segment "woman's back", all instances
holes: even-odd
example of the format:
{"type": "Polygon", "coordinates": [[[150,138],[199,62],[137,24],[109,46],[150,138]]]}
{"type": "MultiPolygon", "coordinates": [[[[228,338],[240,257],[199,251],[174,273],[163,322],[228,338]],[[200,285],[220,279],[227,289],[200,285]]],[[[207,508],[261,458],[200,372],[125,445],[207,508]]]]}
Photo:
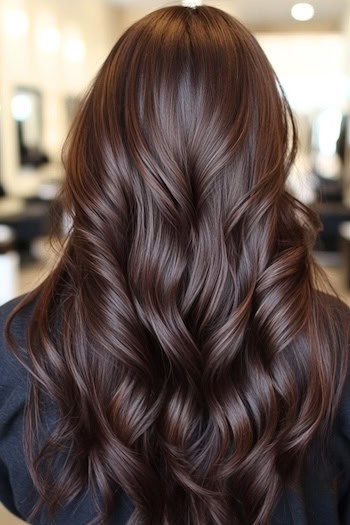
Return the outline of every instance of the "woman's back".
{"type": "MultiPolygon", "coordinates": [[[[307,454],[307,460],[300,478],[301,482],[297,489],[283,488],[268,523],[272,525],[348,525],[350,521],[350,379],[348,376],[330,439],[329,456],[323,460],[317,449],[307,454]]],[[[25,460],[22,440],[24,407],[27,397],[27,388],[30,377],[24,367],[10,354],[4,340],[0,340],[0,349],[0,500],[12,513],[27,521],[37,497],[25,460]]],[[[53,523],[57,525],[85,525],[91,522],[96,516],[92,495],[88,490],[84,492],[60,509],[53,523]]],[[[123,490],[119,489],[115,494],[115,507],[107,524],[114,525],[125,525],[134,510],[134,504],[123,490]]],[[[36,303],[32,302],[21,311],[14,321],[13,330],[19,343],[25,348],[26,342],[25,333],[36,303]]],[[[2,334],[5,320],[20,299],[15,299],[0,308],[0,331],[2,334]]],[[[324,295],[322,300],[329,303],[331,308],[339,308],[350,319],[350,309],[330,296],[324,295]]],[[[56,408],[45,411],[45,428],[49,431],[53,429],[57,418],[56,408]]],[[[48,525],[49,520],[43,507],[34,520],[29,522],[35,525],[48,525]]],[[[179,508],[174,518],[175,523],[193,524],[189,518],[186,522],[183,509],[179,508]]]]}
{"type": "MultiPolygon", "coordinates": [[[[349,311],[343,303],[315,289],[325,278],[311,253],[320,222],[313,212],[288,193],[285,184],[296,150],[297,139],[292,113],[269,63],[253,36],[236,20],[219,10],[205,6],[194,9],[177,6],[158,10],[133,25],[116,43],[83,101],[69,137],[65,157],[66,177],[59,200],[72,225],[56,267],[40,286],[16,305],[7,326],[7,344],[19,361],[2,346],[3,371],[2,446],[13,451],[20,441],[23,418],[25,457],[2,454],[5,503],[22,511],[34,523],[88,523],[98,514],[97,523],[125,523],[131,513],[129,524],[195,525],[346,524],[349,519],[349,311]]],[[[14,303],[2,309],[3,323],[14,303]]]]}

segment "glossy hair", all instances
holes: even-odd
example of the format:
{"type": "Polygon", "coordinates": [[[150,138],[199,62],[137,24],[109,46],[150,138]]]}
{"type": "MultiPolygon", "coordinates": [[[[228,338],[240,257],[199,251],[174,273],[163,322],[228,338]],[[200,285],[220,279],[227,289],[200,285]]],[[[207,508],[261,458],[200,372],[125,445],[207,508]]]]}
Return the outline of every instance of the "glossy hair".
{"type": "Polygon", "coordinates": [[[96,523],[108,523],[120,487],[136,506],[127,524],[266,525],[284,486],[296,486],[307,453],[315,442],[327,443],[348,368],[348,326],[339,303],[315,288],[327,280],[311,255],[320,224],[316,214],[286,191],[286,179],[296,152],[296,131],[292,113],[272,68],[256,40],[244,26],[223,11],[206,5],[194,8],[176,6],[159,9],[132,25],[115,44],[83,101],[63,151],[66,176],[59,199],[72,224],[59,261],[45,281],[23,299],[10,318],[35,298],[35,308],[29,328],[26,355],[21,355],[7,325],[7,337],[17,355],[29,369],[32,380],[26,411],[26,453],[30,472],[40,497],[32,515],[45,504],[50,516],[89,486],[98,505],[96,523]],[[52,404],[58,409],[56,426],[44,440],[45,413],[52,404]]]}

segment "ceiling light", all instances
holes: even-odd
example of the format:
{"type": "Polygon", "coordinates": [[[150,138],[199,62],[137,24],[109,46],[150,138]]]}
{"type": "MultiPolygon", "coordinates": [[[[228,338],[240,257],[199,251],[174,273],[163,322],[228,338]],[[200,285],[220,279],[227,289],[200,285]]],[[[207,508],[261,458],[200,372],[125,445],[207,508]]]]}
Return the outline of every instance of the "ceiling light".
{"type": "Polygon", "coordinates": [[[66,61],[71,62],[82,62],[85,56],[86,52],[86,47],[84,42],[81,37],[77,34],[68,32],[68,33],[64,35],[63,46],[63,56],[66,61]]]}
{"type": "Polygon", "coordinates": [[[300,21],[307,21],[313,18],[315,12],[314,8],[311,4],[307,3],[296,3],[291,9],[291,14],[294,19],[300,21]]]}
{"type": "Polygon", "coordinates": [[[200,0],[182,0],[182,5],[186,7],[189,7],[194,8],[198,6],[202,5],[202,1],[200,0]]]}
{"type": "Polygon", "coordinates": [[[86,50],[84,42],[78,37],[73,38],[68,39],[64,44],[63,51],[64,58],[68,61],[75,62],[81,62],[85,55],[86,50]]]}
{"type": "Polygon", "coordinates": [[[59,31],[54,27],[43,27],[37,31],[36,38],[36,42],[39,49],[42,53],[47,54],[53,53],[59,50],[61,37],[59,31]]]}
{"type": "Polygon", "coordinates": [[[18,9],[7,11],[5,13],[4,21],[5,29],[6,33],[14,37],[19,37],[25,34],[28,30],[28,24],[29,26],[28,18],[24,11],[18,9]]]}

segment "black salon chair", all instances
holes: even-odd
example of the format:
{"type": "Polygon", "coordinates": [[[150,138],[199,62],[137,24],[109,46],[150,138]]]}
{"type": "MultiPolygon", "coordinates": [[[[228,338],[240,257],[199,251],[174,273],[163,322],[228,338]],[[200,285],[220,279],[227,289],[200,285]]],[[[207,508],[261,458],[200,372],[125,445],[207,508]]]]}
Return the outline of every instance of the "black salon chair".
{"type": "Polygon", "coordinates": [[[6,195],[4,189],[0,188],[0,215],[0,223],[9,226],[14,231],[16,239],[16,248],[21,255],[23,260],[31,258],[30,247],[33,240],[40,237],[46,236],[49,232],[50,201],[38,199],[28,200],[21,198],[11,197],[6,195]]]}

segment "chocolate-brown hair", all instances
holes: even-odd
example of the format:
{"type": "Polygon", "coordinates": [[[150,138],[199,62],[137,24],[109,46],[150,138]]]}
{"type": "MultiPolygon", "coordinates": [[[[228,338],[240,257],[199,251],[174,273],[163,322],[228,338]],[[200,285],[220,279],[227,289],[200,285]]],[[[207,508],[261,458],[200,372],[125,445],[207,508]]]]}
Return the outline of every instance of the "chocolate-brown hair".
{"type": "MultiPolygon", "coordinates": [[[[64,156],[66,176],[60,197],[65,214],[71,217],[72,225],[59,262],[44,282],[24,299],[12,315],[30,301],[36,300],[28,338],[27,354],[32,381],[26,411],[26,446],[28,466],[40,498],[34,513],[44,504],[52,514],[88,486],[101,504],[96,523],[106,523],[114,504],[115,492],[120,486],[136,506],[128,524],[259,525],[267,523],[283,486],[296,484],[307,449],[316,440],[326,444],[348,367],[348,329],[340,310],[316,289],[316,276],[326,279],[312,257],[312,249],[320,224],[316,215],[286,190],[286,179],[296,151],[296,132],[292,113],[271,66],[254,37],[244,26],[223,11],[207,6],[191,8],[176,6],[156,10],[130,27],[116,43],[82,103],[66,144],[64,156]],[[57,424],[42,446],[44,403],[49,398],[58,408],[57,424]],[[55,461],[62,451],[65,461],[55,461]]],[[[16,346],[8,330],[9,342],[16,346]]]]}

